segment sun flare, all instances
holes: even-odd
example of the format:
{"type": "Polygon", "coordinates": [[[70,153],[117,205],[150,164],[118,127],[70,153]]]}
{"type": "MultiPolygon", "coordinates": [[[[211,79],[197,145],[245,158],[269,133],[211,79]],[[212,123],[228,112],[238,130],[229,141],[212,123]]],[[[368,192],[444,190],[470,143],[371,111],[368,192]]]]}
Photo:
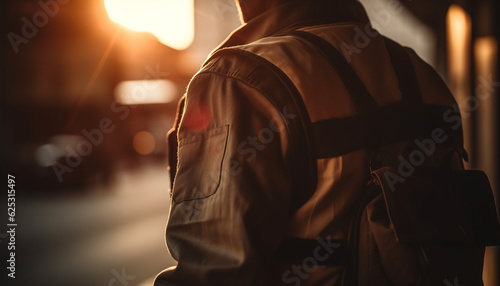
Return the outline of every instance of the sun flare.
{"type": "Polygon", "coordinates": [[[194,38],[194,0],[104,0],[107,13],[111,20],[129,29],[140,32],[148,32],[157,37],[160,42],[173,48],[180,50],[184,49],[190,46],[194,38]]]}

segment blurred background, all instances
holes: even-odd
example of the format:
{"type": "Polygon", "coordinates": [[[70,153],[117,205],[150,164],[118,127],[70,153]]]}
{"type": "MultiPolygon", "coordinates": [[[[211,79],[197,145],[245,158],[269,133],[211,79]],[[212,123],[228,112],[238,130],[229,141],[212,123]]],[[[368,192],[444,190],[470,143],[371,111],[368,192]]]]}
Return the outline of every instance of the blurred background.
{"type": "MultiPolygon", "coordinates": [[[[10,174],[16,177],[16,280],[1,285],[149,285],[159,271],[175,264],[164,245],[164,234],[169,206],[166,134],[172,125],[177,101],[184,92],[189,81],[209,52],[240,25],[234,0],[4,0],[0,4],[3,41],[1,48],[1,168],[4,175],[10,174]]],[[[499,120],[498,81],[498,0],[424,0],[420,1],[362,0],[375,28],[403,44],[413,47],[419,55],[436,68],[453,92],[461,108],[464,119],[466,147],[470,155],[469,168],[486,170],[492,182],[498,203],[499,154],[498,149],[499,120]]],[[[498,249],[489,247],[484,278],[487,286],[499,285],[500,267],[498,249]]],[[[7,229],[3,222],[0,226],[0,245],[3,261],[7,254],[7,229]]],[[[7,222],[6,212],[2,211],[1,221],[7,222]]],[[[1,202],[8,200],[5,192],[1,202]]]]}

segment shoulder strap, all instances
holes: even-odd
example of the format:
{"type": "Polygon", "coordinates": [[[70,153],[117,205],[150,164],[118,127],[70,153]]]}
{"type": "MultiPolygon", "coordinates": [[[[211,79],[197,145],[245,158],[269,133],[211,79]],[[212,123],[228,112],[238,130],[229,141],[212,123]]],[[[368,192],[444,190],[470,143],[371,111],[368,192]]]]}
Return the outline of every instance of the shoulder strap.
{"type": "MultiPolygon", "coordinates": [[[[410,57],[403,46],[386,37],[383,37],[394,69],[398,78],[399,84],[399,89],[401,90],[403,98],[403,102],[407,102],[404,106],[406,113],[413,117],[424,116],[429,117],[428,112],[424,112],[421,110],[429,110],[428,106],[424,103],[417,76],[415,69],[410,57]]],[[[461,158],[468,162],[468,155],[463,145],[463,133],[461,128],[457,130],[455,128],[441,127],[452,137],[453,145],[457,150],[461,158]]],[[[425,119],[419,118],[411,118],[415,120],[413,124],[420,124],[425,121],[425,119]]],[[[441,121],[443,119],[435,118],[436,123],[441,121]]],[[[443,111],[437,114],[443,115],[447,111],[443,111]]],[[[417,127],[413,127],[413,129],[418,129],[417,127]]]]}
{"type": "Polygon", "coordinates": [[[361,80],[342,54],[334,47],[322,38],[310,33],[302,31],[293,31],[291,34],[299,37],[314,45],[323,55],[328,60],[332,67],[336,70],[346,86],[353,101],[359,112],[367,112],[377,110],[378,106],[376,102],[365,87],[361,80]]]}
{"type": "MultiPolygon", "coordinates": [[[[376,110],[377,104],[353,69],[342,54],[332,45],[322,38],[308,32],[302,31],[294,31],[291,34],[299,37],[313,44],[323,55],[335,69],[346,85],[359,111],[365,111],[376,110]]],[[[383,37],[394,69],[399,82],[399,88],[402,94],[402,100],[412,107],[417,108],[424,104],[418,83],[417,76],[410,58],[404,48],[399,44],[388,38],[383,37]]]]}
{"type": "Polygon", "coordinates": [[[394,69],[399,82],[399,88],[402,94],[403,101],[409,106],[415,109],[422,106],[423,101],[415,70],[410,58],[404,47],[390,39],[386,37],[384,37],[385,44],[387,49],[394,69]]]}

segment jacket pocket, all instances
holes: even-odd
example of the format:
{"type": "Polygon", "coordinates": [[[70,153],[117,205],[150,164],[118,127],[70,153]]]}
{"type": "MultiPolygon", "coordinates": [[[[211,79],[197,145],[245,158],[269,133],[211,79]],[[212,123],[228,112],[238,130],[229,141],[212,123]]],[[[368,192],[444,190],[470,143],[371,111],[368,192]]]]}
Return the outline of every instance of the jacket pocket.
{"type": "Polygon", "coordinates": [[[223,161],[226,150],[229,127],[229,125],[218,127],[199,134],[179,140],[178,161],[178,168],[176,177],[174,182],[173,195],[174,202],[178,203],[185,201],[200,199],[208,197],[216,193],[220,184],[223,161]]]}

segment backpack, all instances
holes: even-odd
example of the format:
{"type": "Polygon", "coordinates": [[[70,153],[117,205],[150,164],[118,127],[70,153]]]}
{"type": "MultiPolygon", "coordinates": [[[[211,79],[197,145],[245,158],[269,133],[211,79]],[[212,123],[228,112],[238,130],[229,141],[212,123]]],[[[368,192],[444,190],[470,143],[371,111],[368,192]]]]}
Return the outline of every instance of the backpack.
{"type": "MultiPolygon", "coordinates": [[[[348,89],[351,97],[359,111],[358,115],[348,118],[336,118],[310,124],[312,131],[307,135],[315,147],[318,158],[338,156],[366,148],[371,154],[370,170],[364,170],[371,174],[372,180],[368,182],[356,213],[351,222],[347,241],[339,243],[339,257],[327,260],[325,265],[342,264],[346,267],[342,280],[343,286],[388,285],[463,285],[474,286],[483,285],[482,276],[485,246],[500,245],[500,227],[490,184],[484,172],[463,169],[463,160],[467,160],[467,154],[464,149],[461,126],[452,125],[443,116],[452,108],[424,103],[418,86],[417,77],[410,59],[403,47],[388,38],[384,38],[402,93],[402,101],[381,107],[377,105],[345,58],[329,43],[318,36],[302,31],[295,31],[291,34],[311,43],[337,71],[348,89]],[[388,152],[386,147],[399,142],[409,142],[400,155],[388,152]],[[336,134],[345,134],[341,141],[336,134]]],[[[275,254],[278,260],[299,263],[318,242],[309,240],[287,237],[275,254]]]]}

